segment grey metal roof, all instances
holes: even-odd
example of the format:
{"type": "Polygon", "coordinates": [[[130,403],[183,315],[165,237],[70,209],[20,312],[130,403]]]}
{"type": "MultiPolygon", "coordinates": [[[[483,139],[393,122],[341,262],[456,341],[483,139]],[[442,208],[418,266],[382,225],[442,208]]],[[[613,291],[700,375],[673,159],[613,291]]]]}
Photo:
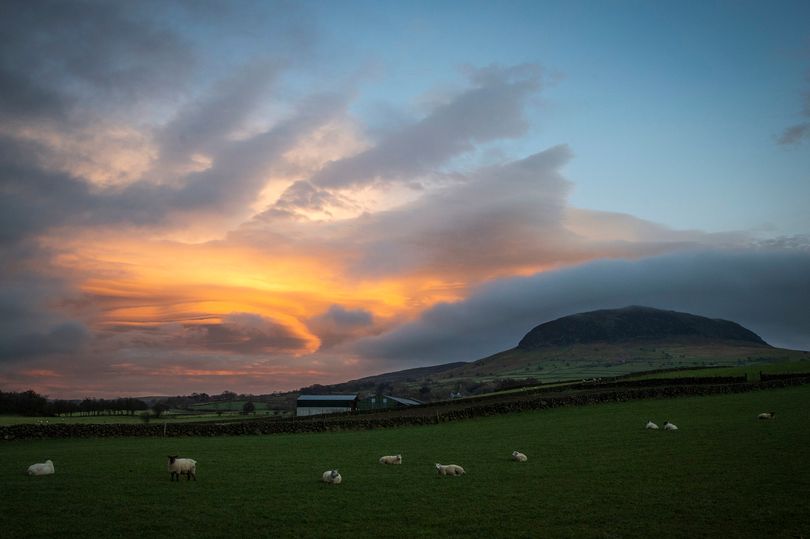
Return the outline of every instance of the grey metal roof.
{"type": "Polygon", "coordinates": [[[349,401],[354,400],[358,397],[355,393],[350,395],[300,395],[297,400],[312,401],[326,400],[333,401],[343,401],[341,400],[349,401]]]}
{"type": "Polygon", "coordinates": [[[385,395],[384,397],[391,399],[404,405],[419,405],[424,404],[417,400],[406,398],[401,397],[397,397],[385,395]]]}

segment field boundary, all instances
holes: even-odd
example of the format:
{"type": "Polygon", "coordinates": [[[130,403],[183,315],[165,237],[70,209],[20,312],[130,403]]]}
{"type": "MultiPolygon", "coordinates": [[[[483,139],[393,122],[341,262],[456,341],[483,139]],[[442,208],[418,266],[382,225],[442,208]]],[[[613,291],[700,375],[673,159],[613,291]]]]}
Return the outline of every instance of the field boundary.
{"type": "Polygon", "coordinates": [[[513,394],[435,403],[401,409],[359,414],[333,414],[301,418],[273,419],[260,418],[242,422],[118,424],[28,424],[0,426],[0,440],[8,441],[30,439],[61,438],[224,436],[306,433],[347,430],[362,430],[423,425],[566,406],[579,406],[626,401],[738,393],[785,388],[810,383],[810,375],[750,383],[702,384],[614,388],[600,387],[556,393],[513,394]]]}

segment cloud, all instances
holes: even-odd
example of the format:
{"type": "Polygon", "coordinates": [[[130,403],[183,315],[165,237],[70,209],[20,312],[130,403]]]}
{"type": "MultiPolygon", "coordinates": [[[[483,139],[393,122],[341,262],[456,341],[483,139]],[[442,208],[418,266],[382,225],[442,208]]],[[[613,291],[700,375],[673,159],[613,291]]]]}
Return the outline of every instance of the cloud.
{"type": "Polygon", "coordinates": [[[569,314],[603,308],[616,308],[634,304],[683,311],[705,316],[735,321],[752,330],[773,345],[810,350],[810,312],[805,304],[810,292],[810,252],[760,250],[685,253],[646,258],[635,261],[620,260],[591,262],[580,266],[531,276],[498,280],[480,287],[464,301],[440,304],[424,312],[418,320],[389,332],[357,343],[356,350],[364,357],[414,365],[478,359],[512,347],[534,326],[569,314]]]}
{"type": "Polygon", "coordinates": [[[364,336],[379,332],[375,327],[374,313],[362,308],[351,309],[334,303],[323,313],[308,320],[307,325],[313,333],[317,335],[321,342],[320,350],[327,350],[341,343],[364,336]]]}
{"type": "Polygon", "coordinates": [[[231,313],[224,318],[222,323],[191,325],[186,327],[182,341],[184,345],[195,347],[208,351],[218,350],[243,354],[294,354],[306,351],[310,343],[308,339],[298,335],[291,329],[269,318],[251,313],[231,313]]]}
{"type": "Polygon", "coordinates": [[[810,137],[810,122],[803,122],[786,128],[778,138],[778,143],[782,145],[790,145],[797,144],[805,138],[810,137]]]}
{"type": "MultiPolygon", "coordinates": [[[[424,118],[387,134],[372,147],[355,155],[328,163],[307,181],[313,188],[327,192],[372,184],[379,181],[388,182],[402,180],[410,182],[456,156],[474,149],[476,145],[499,139],[517,137],[525,133],[527,125],[523,112],[527,99],[540,89],[540,71],[536,66],[523,65],[505,68],[494,66],[482,69],[467,69],[471,87],[447,102],[437,106],[424,118]]],[[[282,209],[289,209],[297,206],[307,210],[309,200],[300,198],[301,186],[295,187],[281,198],[279,204],[282,209]]],[[[316,201],[317,209],[322,208],[323,193],[316,201]]]]}
{"type": "Polygon", "coordinates": [[[0,100],[0,117],[8,121],[34,117],[43,120],[65,120],[79,107],[97,107],[110,100],[127,99],[130,103],[148,95],[163,95],[176,92],[183,87],[193,65],[193,54],[185,41],[157,17],[157,5],[144,2],[123,5],[100,2],[67,3],[58,1],[29,2],[12,0],[2,4],[0,14],[0,80],[3,90],[0,100]]]}

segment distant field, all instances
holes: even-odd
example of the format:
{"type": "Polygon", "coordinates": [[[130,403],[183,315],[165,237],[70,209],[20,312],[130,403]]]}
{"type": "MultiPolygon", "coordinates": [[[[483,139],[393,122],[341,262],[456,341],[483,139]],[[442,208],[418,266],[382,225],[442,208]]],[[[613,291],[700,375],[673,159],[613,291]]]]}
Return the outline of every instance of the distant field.
{"type": "Polygon", "coordinates": [[[630,379],[638,379],[675,378],[681,377],[704,376],[740,376],[747,375],[749,381],[759,381],[759,372],[771,374],[792,373],[806,372],[810,374],[810,360],[800,360],[802,361],[771,363],[760,363],[741,366],[713,368],[709,370],[688,370],[651,374],[640,374],[630,379]]]}
{"type": "Polygon", "coordinates": [[[89,537],[231,537],[248,536],[297,537],[641,537],[810,537],[810,470],[806,461],[810,432],[805,426],[810,386],[794,388],[718,396],[640,401],[595,406],[560,408],[422,427],[303,435],[161,439],[35,440],[0,443],[0,526],[4,537],[84,536],[89,537]],[[178,453],[199,460],[198,482],[170,483],[164,455],[178,453]],[[56,476],[29,478],[23,473],[28,465],[49,458],[55,462],[56,476]],[[469,474],[455,478],[438,478],[433,469],[434,462],[463,464],[469,474]],[[642,427],[648,419],[674,421],[682,429],[676,432],[646,431],[642,427]],[[322,472],[336,466],[345,477],[342,486],[325,485],[318,481],[322,472]],[[380,455],[403,453],[402,466],[383,466],[375,463],[380,455]],[[508,458],[515,448],[529,455],[529,462],[517,465],[508,458]],[[754,418],[762,410],[777,410],[778,420],[761,422],[754,418]]]}
{"type": "MultiPolygon", "coordinates": [[[[233,411],[238,412],[242,411],[243,407],[248,401],[229,401],[227,402],[213,402],[194,404],[189,407],[193,410],[206,411],[233,411]]],[[[267,403],[254,401],[253,403],[256,411],[262,411],[269,410],[267,403]]]]}
{"type": "MultiPolygon", "coordinates": [[[[67,424],[117,424],[142,423],[143,421],[137,413],[135,416],[119,415],[79,416],[79,415],[59,417],[33,417],[11,416],[0,416],[0,425],[29,424],[43,422],[54,424],[62,423],[67,424]]],[[[182,411],[166,413],[159,418],[151,418],[149,422],[168,423],[206,421],[243,421],[247,418],[275,416],[270,410],[257,410],[255,414],[246,416],[234,411],[226,411],[221,414],[215,413],[190,414],[182,411]]]]}

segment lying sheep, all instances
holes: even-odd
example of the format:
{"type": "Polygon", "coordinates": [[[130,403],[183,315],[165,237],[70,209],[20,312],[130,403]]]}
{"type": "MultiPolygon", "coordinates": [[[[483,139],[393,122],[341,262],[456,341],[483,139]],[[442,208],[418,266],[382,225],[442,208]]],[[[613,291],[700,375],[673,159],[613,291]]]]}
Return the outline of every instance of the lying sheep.
{"type": "Polygon", "coordinates": [[[450,476],[458,475],[462,475],[466,472],[462,467],[454,464],[446,465],[442,465],[436,462],[435,467],[439,475],[452,475],[450,476]]]}
{"type": "Polygon", "coordinates": [[[664,426],[663,425],[664,430],[678,430],[678,427],[672,423],[668,422],[670,421],[665,421],[664,426]]]}
{"type": "Polygon", "coordinates": [[[180,475],[186,475],[188,480],[193,478],[196,482],[196,461],[189,458],[179,458],[176,456],[168,456],[169,461],[167,467],[170,474],[170,480],[179,480],[180,475]]]}
{"type": "Polygon", "coordinates": [[[379,462],[381,464],[402,464],[402,454],[392,456],[386,456],[380,457],[379,462]]]}
{"type": "Polygon", "coordinates": [[[757,418],[762,420],[773,419],[775,418],[775,412],[763,412],[758,415],[757,418]]]}
{"type": "Polygon", "coordinates": [[[657,424],[650,420],[645,426],[645,429],[649,429],[658,430],[659,428],[659,426],[657,424]]]}
{"type": "Polygon", "coordinates": [[[527,461],[527,457],[526,455],[522,453],[517,451],[513,451],[512,456],[513,460],[520,462],[525,462],[527,461]]]}
{"type": "Polygon", "coordinates": [[[342,477],[339,473],[337,469],[329,470],[323,473],[322,477],[322,481],[326,483],[336,484],[340,484],[342,481],[342,477]]]}
{"type": "Polygon", "coordinates": [[[52,460],[47,460],[43,463],[37,463],[29,466],[27,472],[29,476],[38,475],[36,476],[54,474],[55,470],[52,460]]]}

